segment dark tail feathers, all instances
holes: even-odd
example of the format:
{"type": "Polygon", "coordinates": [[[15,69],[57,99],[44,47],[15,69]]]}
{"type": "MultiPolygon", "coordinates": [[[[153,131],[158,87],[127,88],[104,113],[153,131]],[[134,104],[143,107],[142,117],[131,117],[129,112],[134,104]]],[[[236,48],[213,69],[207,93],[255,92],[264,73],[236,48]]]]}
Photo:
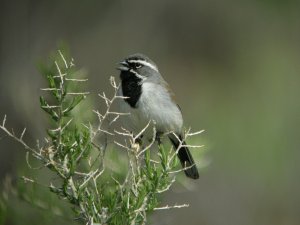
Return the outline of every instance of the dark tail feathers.
{"type": "MultiPolygon", "coordinates": [[[[194,179],[198,179],[199,177],[198,169],[197,168],[195,164],[192,156],[188,148],[186,147],[181,147],[179,150],[177,155],[180,161],[183,168],[186,168],[185,170],[184,171],[187,177],[194,179]],[[185,167],[189,167],[187,168],[185,167]]],[[[175,148],[175,150],[177,149],[179,145],[179,141],[177,139],[174,135],[170,135],[169,138],[175,148]]],[[[186,145],[185,141],[181,144],[186,145]]],[[[181,139],[182,139],[181,136],[177,136],[181,139]]]]}

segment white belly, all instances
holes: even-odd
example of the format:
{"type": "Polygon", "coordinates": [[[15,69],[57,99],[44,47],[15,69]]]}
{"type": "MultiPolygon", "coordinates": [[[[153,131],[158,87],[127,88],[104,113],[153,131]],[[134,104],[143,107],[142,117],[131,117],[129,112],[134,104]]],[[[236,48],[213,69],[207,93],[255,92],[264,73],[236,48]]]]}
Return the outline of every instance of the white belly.
{"type": "MultiPolygon", "coordinates": [[[[124,116],[122,120],[125,128],[135,133],[137,133],[143,129],[150,121],[155,121],[156,130],[159,132],[172,132],[181,133],[182,126],[183,122],[181,113],[179,109],[176,104],[172,101],[171,97],[167,90],[161,86],[154,83],[144,82],[142,88],[142,94],[135,108],[130,107],[128,103],[121,99],[120,108],[120,112],[127,112],[131,114],[128,116],[124,116]]],[[[150,128],[145,136],[152,135],[152,129],[150,128]]],[[[123,92],[120,90],[120,94],[123,92]]]]}

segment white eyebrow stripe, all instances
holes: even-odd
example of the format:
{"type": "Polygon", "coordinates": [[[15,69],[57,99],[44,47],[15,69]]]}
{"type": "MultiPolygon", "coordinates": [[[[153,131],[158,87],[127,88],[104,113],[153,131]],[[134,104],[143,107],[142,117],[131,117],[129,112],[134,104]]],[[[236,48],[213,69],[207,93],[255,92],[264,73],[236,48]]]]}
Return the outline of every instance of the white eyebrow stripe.
{"type": "Polygon", "coordinates": [[[128,60],[129,63],[138,63],[148,67],[151,68],[157,72],[158,72],[158,71],[157,67],[150,63],[146,61],[142,60],[128,60]]]}

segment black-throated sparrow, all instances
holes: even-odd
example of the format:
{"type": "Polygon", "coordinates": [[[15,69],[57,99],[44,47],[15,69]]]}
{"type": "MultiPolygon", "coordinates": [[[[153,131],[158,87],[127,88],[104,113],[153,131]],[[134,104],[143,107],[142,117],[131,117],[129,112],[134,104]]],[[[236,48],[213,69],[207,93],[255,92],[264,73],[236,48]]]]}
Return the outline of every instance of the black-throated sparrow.
{"type": "MultiPolygon", "coordinates": [[[[169,133],[168,136],[170,140],[176,149],[179,145],[179,141],[178,138],[182,139],[182,132],[183,120],[180,108],[175,102],[173,98],[173,94],[168,85],[159,72],[155,63],[146,56],[142,54],[134,54],[121,61],[119,66],[121,83],[120,94],[127,98],[121,101],[120,106],[122,112],[129,112],[130,116],[126,118],[126,122],[125,127],[132,132],[140,132],[147,124],[151,120],[155,122],[157,133],[169,133]],[[172,132],[173,132],[177,135],[175,136],[172,132]]],[[[184,171],[187,177],[194,179],[198,179],[199,177],[198,171],[188,147],[181,147],[178,152],[178,156],[182,165],[185,169],[184,171]]]]}

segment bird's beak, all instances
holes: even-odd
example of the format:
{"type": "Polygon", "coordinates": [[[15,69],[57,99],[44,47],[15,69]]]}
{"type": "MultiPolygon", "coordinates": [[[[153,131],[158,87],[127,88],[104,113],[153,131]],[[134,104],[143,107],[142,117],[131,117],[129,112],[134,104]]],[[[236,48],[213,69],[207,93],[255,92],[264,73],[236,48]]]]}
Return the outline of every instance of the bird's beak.
{"type": "Polygon", "coordinates": [[[115,69],[117,69],[121,71],[128,71],[129,70],[128,63],[126,61],[122,61],[118,63],[119,66],[115,69]]]}

